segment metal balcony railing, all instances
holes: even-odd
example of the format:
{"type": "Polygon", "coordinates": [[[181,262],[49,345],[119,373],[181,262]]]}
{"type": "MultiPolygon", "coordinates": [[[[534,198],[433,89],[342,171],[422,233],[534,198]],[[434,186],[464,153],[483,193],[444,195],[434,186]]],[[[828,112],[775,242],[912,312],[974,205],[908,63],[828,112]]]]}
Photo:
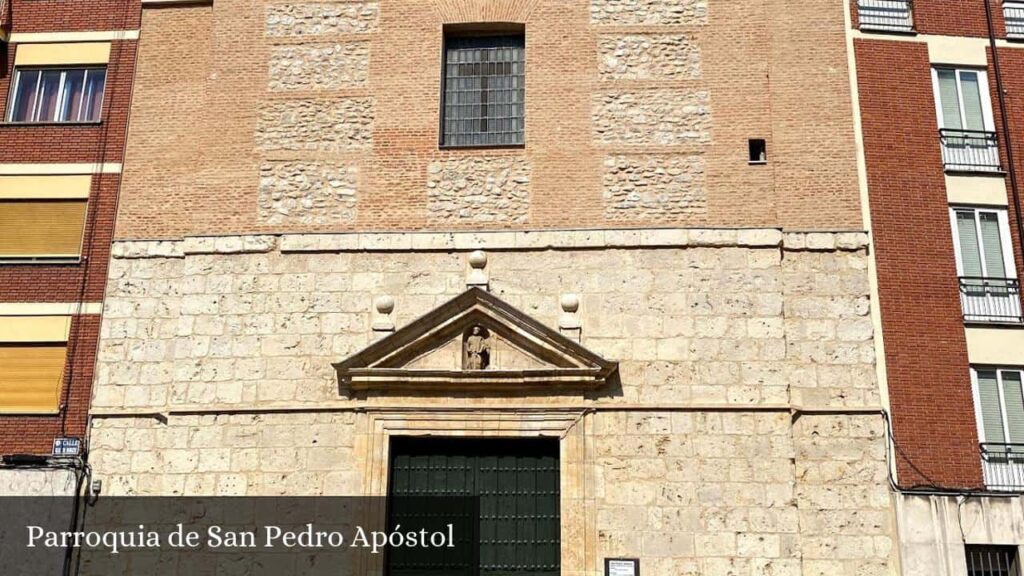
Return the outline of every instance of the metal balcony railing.
{"type": "Polygon", "coordinates": [[[997,172],[1001,171],[997,136],[995,132],[972,130],[948,129],[940,129],[939,134],[944,164],[946,171],[987,172],[997,172]]]}
{"type": "Polygon", "coordinates": [[[1004,491],[1024,491],[1024,444],[988,443],[981,443],[980,447],[985,485],[991,490],[1004,491]]]}
{"type": "Polygon", "coordinates": [[[858,0],[859,27],[863,30],[871,30],[905,32],[913,32],[912,0],[858,0]]]}
{"type": "Polygon", "coordinates": [[[1007,38],[1012,39],[1024,39],[1024,2],[1014,1],[1003,1],[1003,11],[1006,30],[1007,38]]]}
{"type": "Polygon", "coordinates": [[[1018,279],[1004,278],[960,277],[959,281],[961,302],[964,320],[968,322],[987,322],[1024,323],[1020,294],[1020,285],[1018,279]]]}

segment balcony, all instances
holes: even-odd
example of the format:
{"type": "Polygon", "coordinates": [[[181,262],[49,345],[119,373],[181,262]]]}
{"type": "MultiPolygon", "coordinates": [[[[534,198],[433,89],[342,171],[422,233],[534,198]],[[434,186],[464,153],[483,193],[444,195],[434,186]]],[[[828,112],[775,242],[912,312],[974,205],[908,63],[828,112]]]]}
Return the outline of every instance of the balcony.
{"type": "Polygon", "coordinates": [[[1024,444],[980,443],[984,480],[986,486],[989,490],[1019,492],[1024,491],[1024,444]]]}
{"type": "Polygon", "coordinates": [[[946,171],[960,172],[1001,172],[997,136],[995,132],[972,130],[950,129],[940,129],[939,133],[943,160],[946,171]]]}
{"type": "Polygon", "coordinates": [[[1017,40],[1024,40],[1024,2],[1018,1],[1003,1],[1003,11],[1007,37],[1008,39],[1017,40]]]}
{"type": "Polygon", "coordinates": [[[858,0],[857,4],[859,19],[859,26],[861,30],[867,30],[897,32],[913,32],[912,4],[911,0],[858,0]]]}
{"type": "Polygon", "coordinates": [[[1023,323],[1019,281],[1017,279],[1003,278],[959,277],[961,303],[965,322],[1006,323],[1018,324],[1023,323]]]}

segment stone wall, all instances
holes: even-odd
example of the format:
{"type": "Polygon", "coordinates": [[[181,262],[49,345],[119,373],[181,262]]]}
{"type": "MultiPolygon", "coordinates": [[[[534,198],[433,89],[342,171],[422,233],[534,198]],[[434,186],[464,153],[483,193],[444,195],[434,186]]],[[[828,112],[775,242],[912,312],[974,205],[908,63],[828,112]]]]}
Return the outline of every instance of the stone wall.
{"type": "Polygon", "coordinates": [[[261,177],[259,189],[259,207],[261,219],[271,224],[286,223],[321,224],[354,219],[357,202],[356,194],[359,178],[358,167],[314,162],[298,162],[279,161],[264,163],[261,167],[261,177]]]}
{"type": "Polygon", "coordinates": [[[428,209],[432,219],[446,221],[493,222],[525,222],[529,216],[530,193],[530,163],[522,158],[506,157],[472,157],[455,160],[433,162],[427,166],[427,187],[428,209]]]}
{"type": "Polygon", "coordinates": [[[379,18],[379,5],[375,2],[335,2],[328,3],[274,4],[268,6],[266,10],[266,31],[268,36],[319,36],[333,34],[362,33],[376,31],[379,18]]]}
{"type": "Polygon", "coordinates": [[[269,74],[269,88],[274,91],[335,89],[362,86],[367,82],[369,63],[369,45],[363,41],[344,43],[316,44],[303,46],[281,46],[274,49],[271,55],[269,74]]]}
{"type": "Polygon", "coordinates": [[[608,220],[673,220],[681,214],[698,214],[706,212],[705,169],[704,159],[699,156],[614,156],[606,159],[603,181],[604,191],[605,215],[608,220]]]}
{"type": "Polygon", "coordinates": [[[599,73],[603,79],[618,80],[675,80],[696,79],[701,76],[701,58],[700,49],[691,36],[680,34],[631,34],[618,36],[602,36],[599,42],[599,73]]]}
{"type": "Polygon", "coordinates": [[[372,98],[337,98],[328,100],[297,100],[267,103],[260,111],[256,132],[256,147],[264,152],[277,150],[334,152],[342,150],[365,148],[371,145],[374,116],[374,103],[372,98]]]}
{"type": "Polygon", "coordinates": [[[631,92],[616,92],[594,96],[592,109],[595,140],[602,143],[637,145],[674,145],[709,141],[711,120],[708,93],[661,89],[655,90],[631,92]]]}
{"type": "Polygon", "coordinates": [[[592,22],[604,25],[658,25],[703,24],[707,22],[708,4],[706,0],[591,0],[590,13],[592,22]]]}

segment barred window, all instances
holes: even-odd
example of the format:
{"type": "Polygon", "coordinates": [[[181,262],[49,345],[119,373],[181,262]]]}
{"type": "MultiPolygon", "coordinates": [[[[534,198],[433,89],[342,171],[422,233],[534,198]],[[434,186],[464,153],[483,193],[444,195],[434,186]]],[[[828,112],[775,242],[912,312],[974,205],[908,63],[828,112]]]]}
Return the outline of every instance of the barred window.
{"type": "Polygon", "coordinates": [[[973,545],[965,545],[965,551],[967,559],[968,576],[1021,576],[1017,550],[1015,546],[973,545]]]}
{"type": "Polygon", "coordinates": [[[444,59],[444,80],[441,146],[498,146],[521,145],[524,141],[524,38],[521,34],[498,36],[466,37],[459,36],[447,38],[444,59]]]}

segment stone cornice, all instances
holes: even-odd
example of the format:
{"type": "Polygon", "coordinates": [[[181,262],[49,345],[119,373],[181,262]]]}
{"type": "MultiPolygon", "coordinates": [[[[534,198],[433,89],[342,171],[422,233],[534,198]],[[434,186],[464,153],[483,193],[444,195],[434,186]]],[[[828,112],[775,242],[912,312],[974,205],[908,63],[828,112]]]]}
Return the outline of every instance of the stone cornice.
{"type": "Polygon", "coordinates": [[[143,258],[179,258],[195,254],[221,254],[264,253],[278,250],[283,253],[322,252],[394,252],[472,250],[480,249],[510,250],[697,247],[717,247],[782,248],[786,250],[854,251],[868,247],[868,233],[856,231],[814,231],[802,232],[784,231],[774,228],[688,228],[651,228],[645,229],[570,230],[482,232],[424,232],[254,235],[219,236],[195,236],[172,240],[120,240],[113,244],[112,254],[114,258],[134,259],[143,258]]]}

